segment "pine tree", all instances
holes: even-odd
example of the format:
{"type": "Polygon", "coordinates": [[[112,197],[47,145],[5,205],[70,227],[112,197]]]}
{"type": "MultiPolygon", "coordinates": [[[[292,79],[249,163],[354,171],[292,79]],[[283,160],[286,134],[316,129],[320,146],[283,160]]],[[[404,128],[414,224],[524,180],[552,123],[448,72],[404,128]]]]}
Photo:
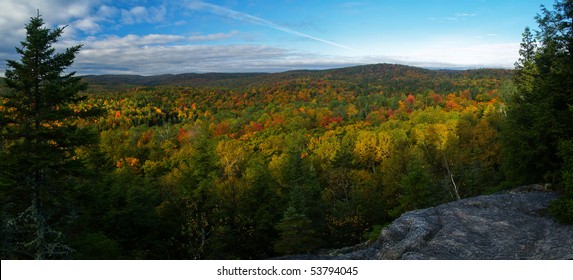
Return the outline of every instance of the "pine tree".
{"type": "Polygon", "coordinates": [[[519,87],[517,91],[522,94],[514,98],[523,98],[523,94],[530,93],[533,89],[533,81],[537,73],[537,69],[535,63],[535,59],[537,48],[537,42],[529,27],[526,27],[522,35],[522,40],[521,47],[519,52],[520,56],[519,60],[515,64],[516,73],[515,78],[516,85],[519,87]]]}
{"type": "Polygon", "coordinates": [[[520,184],[546,182],[556,184],[561,182],[561,170],[563,166],[563,158],[559,156],[558,148],[562,140],[573,138],[573,120],[569,106],[573,105],[573,0],[557,1],[552,12],[544,7],[541,14],[536,17],[539,28],[536,34],[536,41],[527,28],[524,34],[522,46],[520,53],[521,57],[516,66],[516,85],[518,92],[508,106],[507,117],[507,125],[504,135],[504,147],[506,160],[504,167],[510,181],[520,184]]]}
{"type": "Polygon", "coordinates": [[[310,253],[312,251],[320,247],[320,240],[316,236],[316,232],[313,228],[311,219],[291,205],[287,209],[284,213],[284,215],[280,222],[276,225],[276,229],[278,230],[280,237],[274,246],[276,252],[282,254],[310,253]]]}
{"type": "Polygon", "coordinates": [[[74,72],[66,73],[65,70],[72,65],[76,55],[82,46],[78,44],[58,54],[52,46],[63,33],[64,28],[51,29],[44,27],[44,22],[39,13],[26,26],[26,38],[16,50],[21,57],[21,61],[7,60],[8,68],[5,73],[5,81],[8,91],[3,94],[3,103],[0,107],[1,138],[0,153],[0,181],[2,205],[2,258],[28,258],[43,259],[64,257],[72,250],[67,244],[61,229],[70,220],[71,212],[67,208],[69,204],[67,200],[71,189],[81,177],[84,169],[81,161],[75,153],[76,149],[95,143],[98,137],[89,128],[79,127],[73,123],[80,118],[95,117],[101,113],[101,109],[95,108],[81,110],[73,106],[85,99],[78,94],[87,87],[74,72]]]}

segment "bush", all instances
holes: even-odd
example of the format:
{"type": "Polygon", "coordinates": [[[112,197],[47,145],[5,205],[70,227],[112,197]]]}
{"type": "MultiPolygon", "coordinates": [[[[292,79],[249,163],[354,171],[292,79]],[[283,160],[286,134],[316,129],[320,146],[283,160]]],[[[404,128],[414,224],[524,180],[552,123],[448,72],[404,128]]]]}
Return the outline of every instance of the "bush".
{"type": "Polygon", "coordinates": [[[573,140],[565,140],[560,142],[559,147],[559,156],[563,159],[562,174],[562,178],[563,194],[561,198],[551,204],[549,209],[551,214],[561,223],[573,224],[573,140]]]}
{"type": "Polygon", "coordinates": [[[568,224],[573,224],[573,199],[561,198],[551,204],[549,208],[550,213],[555,219],[561,223],[568,224]]]}
{"type": "Polygon", "coordinates": [[[380,236],[382,230],[385,226],[380,225],[376,224],[377,225],[374,225],[371,231],[367,232],[364,236],[368,241],[369,242],[375,242],[380,236]]]}

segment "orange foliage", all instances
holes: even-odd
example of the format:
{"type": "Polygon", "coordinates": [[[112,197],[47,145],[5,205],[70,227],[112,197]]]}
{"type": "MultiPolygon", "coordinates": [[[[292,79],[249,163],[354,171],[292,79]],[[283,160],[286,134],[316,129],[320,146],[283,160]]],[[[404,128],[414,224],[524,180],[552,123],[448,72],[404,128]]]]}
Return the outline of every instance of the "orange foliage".
{"type": "Polygon", "coordinates": [[[138,158],[130,157],[126,157],[128,158],[125,158],[126,163],[131,167],[135,167],[139,166],[140,162],[138,158]]]}
{"type": "Polygon", "coordinates": [[[389,108],[387,114],[388,118],[392,117],[394,115],[394,111],[391,107],[390,110],[389,108]]]}
{"type": "Polygon", "coordinates": [[[320,124],[322,127],[327,127],[331,125],[332,124],[339,123],[343,122],[343,118],[339,116],[333,117],[328,116],[324,116],[321,121],[320,124]]]}
{"type": "Polygon", "coordinates": [[[219,136],[228,134],[230,127],[228,123],[224,122],[214,125],[214,127],[213,132],[214,136],[219,136]]]}
{"type": "Polygon", "coordinates": [[[264,125],[256,122],[251,122],[250,125],[250,130],[254,132],[260,131],[264,129],[264,125]]]}
{"type": "Polygon", "coordinates": [[[409,94],[406,99],[406,102],[412,105],[413,105],[415,101],[415,97],[411,94],[409,94]]]}
{"type": "Polygon", "coordinates": [[[176,140],[181,144],[185,142],[190,138],[191,134],[191,133],[187,131],[183,128],[180,128],[178,135],[176,136],[176,140]]]}
{"type": "Polygon", "coordinates": [[[278,126],[284,123],[285,121],[285,120],[282,116],[275,114],[270,117],[272,118],[266,121],[264,126],[266,127],[273,126],[278,126]]]}
{"type": "Polygon", "coordinates": [[[446,107],[449,109],[454,110],[458,110],[461,108],[460,103],[455,99],[460,99],[453,94],[448,94],[447,97],[446,107]]]}

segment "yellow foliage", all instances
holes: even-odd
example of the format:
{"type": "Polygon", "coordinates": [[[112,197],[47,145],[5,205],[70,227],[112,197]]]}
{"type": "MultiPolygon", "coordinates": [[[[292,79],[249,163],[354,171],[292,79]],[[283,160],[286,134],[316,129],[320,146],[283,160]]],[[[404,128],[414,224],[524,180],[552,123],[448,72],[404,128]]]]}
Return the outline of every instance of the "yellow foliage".
{"type": "Polygon", "coordinates": [[[359,112],[355,105],[353,104],[349,104],[346,109],[346,113],[348,117],[352,117],[358,114],[359,112]]]}
{"type": "Polygon", "coordinates": [[[216,148],[216,152],[219,157],[223,170],[225,174],[228,178],[235,177],[241,172],[242,166],[247,159],[248,153],[243,144],[240,140],[231,140],[227,141],[223,141],[219,142],[216,148]]]}
{"type": "Polygon", "coordinates": [[[339,140],[331,133],[327,133],[322,137],[316,137],[310,139],[308,147],[312,154],[314,158],[318,161],[322,168],[326,169],[333,163],[337,155],[341,148],[341,144],[339,140]]]}
{"type": "Polygon", "coordinates": [[[391,135],[383,131],[383,132],[360,131],[356,143],[354,150],[358,161],[365,163],[371,162],[380,163],[385,159],[389,157],[391,152],[392,146],[392,139],[391,135]]]}
{"type": "Polygon", "coordinates": [[[274,179],[278,182],[282,184],[284,184],[283,176],[282,175],[282,171],[284,168],[286,164],[287,159],[285,154],[284,153],[280,155],[273,155],[268,165],[269,171],[274,179]]]}

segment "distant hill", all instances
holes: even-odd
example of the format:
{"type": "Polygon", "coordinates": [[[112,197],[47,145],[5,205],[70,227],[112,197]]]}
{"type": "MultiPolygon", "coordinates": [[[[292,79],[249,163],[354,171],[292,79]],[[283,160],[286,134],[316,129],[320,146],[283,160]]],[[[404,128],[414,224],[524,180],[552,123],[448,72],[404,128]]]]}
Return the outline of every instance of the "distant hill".
{"type": "MultiPolygon", "coordinates": [[[[194,73],[155,75],[151,76],[131,75],[92,75],[82,76],[83,80],[88,83],[90,87],[89,92],[110,91],[119,91],[137,87],[170,86],[213,87],[220,87],[242,89],[254,86],[269,85],[279,82],[284,82],[302,79],[323,79],[336,80],[361,84],[382,85],[389,91],[395,91],[399,87],[401,91],[414,91],[422,86],[430,88],[441,87],[439,83],[448,83],[452,80],[467,78],[473,79],[480,78],[492,78],[503,79],[511,77],[513,70],[503,69],[448,70],[435,70],[396,64],[374,64],[369,65],[323,70],[296,70],[277,73],[208,73],[200,74],[194,73]]],[[[0,77],[0,93],[6,89],[4,78],[0,77]]]]}
{"type": "Polygon", "coordinates": [[[421,83],[430,83],[424,86],[434,87],[438,84],[444,82],[448,83],[453,79],[474,78],[495,78],[502,79],[510,77],[513,71],[505,69],[448,70],[435,70],[395,64],[375,64],[369,65],[323,70],[298,70],[276,73],[211,73],[199,74],[193,73],[149,76],[131,75],[91,75],[82,77],[90,86],[92,91],[103,90],[119,90],[144,86],[177,86],[210,87],[243,88],[253,86],[259,86],[300,79],[324,79],[344,81],[356,83],[377,84],[393,87],[394,84],[407,91],[409,87],[419,87],[421,83]]]}
{"type": "Polygon", "coordinates": [[[149,76],[131,75],[97,75],[83,76],[83,79],[91,85],[116,88],[121,88],[137,86],[154,86],[169,85],[192,86],[202,86],[215,84],[231,80],[242,80],[269,74],[257,73],[209,73],[203,74],[188,73],[184,74],[173,74],[149,76]]]}

